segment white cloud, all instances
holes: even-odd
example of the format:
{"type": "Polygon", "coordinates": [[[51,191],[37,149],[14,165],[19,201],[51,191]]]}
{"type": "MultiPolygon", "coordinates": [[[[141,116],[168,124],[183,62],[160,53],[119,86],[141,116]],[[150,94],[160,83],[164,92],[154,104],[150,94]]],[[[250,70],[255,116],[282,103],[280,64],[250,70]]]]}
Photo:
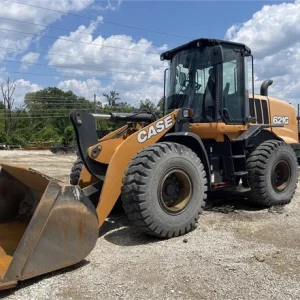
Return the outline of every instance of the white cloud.
{"type": "Polygon", "coordinates": [[[27,70],[30,65],[38,62],[40,55],[39,53],[33,52],[28,52],[21,58],[21,62],[23,63],[21,67],[22,70],[27,70]]]}
{"type": "Polygon", "coordinates": [[[19,79],[17,80],[16,81],[16,88],[14,96],[15,96],[15,105],[19,105],[23,103],[24,97],[27,94],[25,93],[35,92],[43,88],[37,84],[31,82],[23,79],[19,79]]]}
{"type": "Polygon", "coordinates": [[[109,84],[104,84],[99,80],[95,78],[90,78],[86,80],[80,80],[72,79],[68,80],[60,81],[57,87],[65,91],[72,90],[77,96],[82,96],[91,101],[93,101],[94,94],[96,94],[97,98],[101,98],[103,93],[108,93],[112,90],[115,90],[120,93],[120,101],[129,103],[134,106],[138,106],[141,100],[143,100],[147,98],[152,100],[156,105],[158,101],[163,94],[163,89],[160,85],[148,84],[150,85],[145,84],[141,86],[139,82],[136,83],[128,81],[128,82],[122,84],[122,89],[119,89],[120,86],[112,82],[109,84]]]}
{"type": "MultiPolygon", "coordinates": [[[[33,34],[41,34],[45,29],[44,27],[32,25],[27,23],[18,22],[9,20],[8,19],[16,20],[38,24],[42,24],[46,26],[58,20],[62,17],[62,14],[55,12],[5,1],[1,4],[0,17],[4,18],[0,20],[0,31],[1,47],[5,47],[6,49],[0,47],[0,59],[4,59],[10,56],[14,56],[17,54],[25,52],[29,47],[32,42],[38,40],[37,37],[16,32],[16,31],[27,32],[33,34]],[[16,48],[20,50],[13,50],[16,48]],[[13,49],[7,49],[12,47],[13,49]]],[[[57,10],[68,12],[77,12],[86,8],[92,4],[95,0],[54,0],[46,2],[39,0],[26,0],[25,4],[35,5],[57,10]]]]}
{"type": "Polygon", "coordinates": [[[79,96],[82,96],[91,101],[93,100],[93,96],[94,94],[99,95],[99,92],[101,88],[101,82],[95,78],[91,78],[83,81],[81,81],[74,79],[62,81],[57,85],[57,87],[65,91],[69,91],[69,90],[73,91],[73,93],[79,96]]]}
{"type": "Polygon", "coordinates": [[[120,6],[123,1],[124,0],[107,0],[107,1],[106,5],[102,5],[98,4],[93,5],[92,8],[95,10],[101,11],[105,11],[109,10],[116,11],[120,6]]]}
{"type": "MultiPolygon", "coordinates": [[[[143,99],[148,98],[155,102],[157,102],[163,94],[163,82],[164,70],[167,64],[160,61],[160,53],[166,50],[166,44],[159,47],[154,46],[151,41],[144,39],[136,41],[130,36],[124,35],[115,35],[105,38],[100,35],[95,35],[96,31],[102,22],[102,18],[98,18],[97,21],[91,22],[89,26],[81,26],[76,30],[65,36],[61,36],[51,47],[48,54],[49,64],[65,75],[74,76],[74,74],[98,79],[99,84],[95,93],[99,95],[112,89],[118,91],[123,101],[136,105],[143,99]],[[74,40],[84,43],[73,43],[65,39],[74,40]],[[54,55],[62,52],[63,56],[54,55]],[[59,66],[64,68],[57,68],[59,66]]],[[[89,92],[86,85],[89,81],[68,80],[60,83],[60,86],[71,86],[83,95],[94,94],[94,92],[89,92]]]]}
{"type": "Polygon", "coordinates": [[[226,39],[247,44],[253,51],[255,62],[255,73],[257,80],[256,87],[265,79],[273,79],[274,83],[270,88],[270,96],[272,96],[283,99],[294,104],[300,102],[300,90],[299,86],[300,70],[300,10],[300,0],[298,0],[293,3],[284,3],[273,5],[266,5],[259,11],[254,14],[251,19],[242,24],[236,24],[229,28],[226,34],[226,39]]]}

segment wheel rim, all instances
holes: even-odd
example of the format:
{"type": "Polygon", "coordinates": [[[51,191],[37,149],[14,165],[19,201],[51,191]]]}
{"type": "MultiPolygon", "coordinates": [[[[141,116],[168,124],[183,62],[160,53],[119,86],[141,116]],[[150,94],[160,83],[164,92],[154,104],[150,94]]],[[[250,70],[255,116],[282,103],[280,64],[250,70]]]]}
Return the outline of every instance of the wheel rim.
{"type": "Polygon", "coordinates": [[[283,192],[287,187],[289,183],[291,176],[291,170],[289,165],[286,161],[282,160],[280,161],[278,161],[276,165],[274,167],[272,173],[272,184],[274,188],[277,192],[283,192]]]}
{"type": "Polygon", "coordinates": [[[162,207],[167,213],[172,214],[177,214],[181,212],[186,208],[190,201],[192,194],[192,183],[190,178],[186,172],[180,169],[173,169],[165,174],[159,185],[158,194],[160,203],[162,207]]]}

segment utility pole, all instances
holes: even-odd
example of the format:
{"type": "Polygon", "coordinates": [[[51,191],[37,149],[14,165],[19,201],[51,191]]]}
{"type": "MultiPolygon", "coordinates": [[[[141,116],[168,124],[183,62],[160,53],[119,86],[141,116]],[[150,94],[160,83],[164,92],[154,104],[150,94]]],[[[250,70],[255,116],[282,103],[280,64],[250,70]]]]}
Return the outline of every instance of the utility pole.
{"type": "MultiPolygon", "coordinates": [[[[94,113],[97,113],[96,104],[96,94],[94,94],[94,113]]],[[[95,127],[97,131],[97,120],[95,117],[95,127]]]]}

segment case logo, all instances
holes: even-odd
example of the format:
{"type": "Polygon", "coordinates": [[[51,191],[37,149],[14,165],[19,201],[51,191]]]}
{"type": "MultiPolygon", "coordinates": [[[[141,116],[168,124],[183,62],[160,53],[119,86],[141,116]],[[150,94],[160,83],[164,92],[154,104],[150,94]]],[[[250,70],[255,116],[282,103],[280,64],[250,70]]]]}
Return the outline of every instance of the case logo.
{"type": "Polygon", "coordinates": [[[278,125],[288,125],[289,123],[289,117],[287,116],[274,116],[273,119],[273,124],[278,125]]]}
{"type": "Polygon", "coordinates": [[[156,135],[169,128],[172,127],[173,123],[172,115],[168,116],[162,120],[158,121],[156,124],[152,125],[147,129],[149,130],[143,130],[139,131],[138,136],[137,134],[137,139],[139,143],[143,143],[150,139],[151,137],[156,135]]]}

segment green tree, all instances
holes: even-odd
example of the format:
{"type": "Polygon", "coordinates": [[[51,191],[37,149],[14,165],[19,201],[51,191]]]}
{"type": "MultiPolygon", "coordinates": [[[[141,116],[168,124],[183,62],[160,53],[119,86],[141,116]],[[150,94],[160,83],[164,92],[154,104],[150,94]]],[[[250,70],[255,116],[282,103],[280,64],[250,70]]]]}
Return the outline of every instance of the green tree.
{"type": "Polygon", "coordinates": [[[75,134],[72,126],[69,126],[65,128],[63,136],[61,140],[61,141],[64,145],[68,145],[71,144],[75,141],[75,134]]]}
{"type": "Polygon", "coordinates": [[[79,97],[71,91],[66,92],[56,87],[49,87],[33,93],[26,94],[24,102],[30,121],[30,127],[34,127],[36,131],[43,131],[45,127],[52,128],[52,129],[46,130],[47,135],[43,133],[41,137],[43,140],[48,136],[48,140],[58,140],[64,138],[66,128],[70,126],[69,113],[73,110],[84,110],[88,112],[92,112],[94,108],[94,103],[88,100],[83,97],[79,97]]]}
{"type": "Polygon", "coordinates": [[[158,115],[162,116],[164,112],[165,97],[163,95],[159,101],[156,108],[157,112],[158,115]]]}
{"type": "Polygon", "coordinates": [[[120,100],[119,95],[119,93],[113,90],[112,92],[111,90],[109,94],[105,93],[102,93],[103,96],[106,97],[108,102],[109,106],[114,106],[119,105],[115,102],[118,100],[120,100]]]}
{"type": "Polygon", "coordinates": [[[142,110],[148,110],[154,113],[156,112],[156,106],[151,100],[147,99],[143,100],[141,100],[140,103],[139,109],[142,110]]]}

